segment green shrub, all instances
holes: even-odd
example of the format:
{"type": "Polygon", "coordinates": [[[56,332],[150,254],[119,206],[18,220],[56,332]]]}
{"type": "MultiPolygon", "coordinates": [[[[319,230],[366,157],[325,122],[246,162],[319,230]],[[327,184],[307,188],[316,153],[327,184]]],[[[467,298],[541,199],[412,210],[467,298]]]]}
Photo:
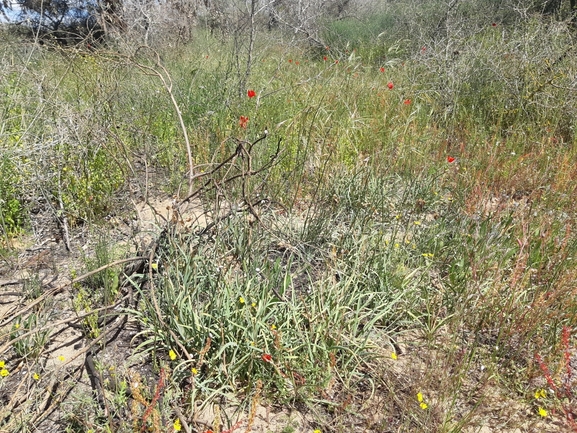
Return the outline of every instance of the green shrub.
{"type": "Polygon", "coordinates": [[[0,230],[6,235],[13,235],[19,232],[23,228],[25,220],[25,211],[21,199],[22,195],[20,192],[21,173],[18,172],[16,166],[7,155],[0,156],[0,230]]]}

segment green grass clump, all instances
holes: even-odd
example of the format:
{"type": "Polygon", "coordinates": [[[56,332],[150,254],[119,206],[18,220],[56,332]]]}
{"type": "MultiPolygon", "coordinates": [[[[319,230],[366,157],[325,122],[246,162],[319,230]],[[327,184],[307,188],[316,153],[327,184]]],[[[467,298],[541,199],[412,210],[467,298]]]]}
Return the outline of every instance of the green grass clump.
{"type": "Polygon", "coordinates": [[[342,226],[341,213],[336,213],[328,223],[320,228],[315,221],[266,221],[276,227],[274,235],[251,225],[244,217],[233,217],[221,223],[209,242],[195,237],[175,239],[159,258],[159,274],[155,281],[160,320],[151,301],[138,315],[147,325],[143,346],[164,356],[172,349],[184,358],[181,348],[185,348],[192,358],[175,366],[175,377],[190,376],[192,367],[199,373],[195,378],[204,399],[241,388],[247,392],[257,379],[263,382],[266,393],[286,399],[309,399],[336,377],[348,384],[355,377],[357,368],[372,359],[371,351],[376,339],[386,341],[387,331],[397,326],[401,319],[397,312],[399,303],[408,304],[407,293],[389,284],[386,274],[381,274],[378,267],[387,267],[389,252],[384,233],[375,239],[371,234],[372,226],[357,220],[347,234],[334,232],[335,222],[342,226]],[[368,251],[366,256],[352,253],[354,248],[368,251]],[[316,233],[310,233],[312,225],[316,233]]]}

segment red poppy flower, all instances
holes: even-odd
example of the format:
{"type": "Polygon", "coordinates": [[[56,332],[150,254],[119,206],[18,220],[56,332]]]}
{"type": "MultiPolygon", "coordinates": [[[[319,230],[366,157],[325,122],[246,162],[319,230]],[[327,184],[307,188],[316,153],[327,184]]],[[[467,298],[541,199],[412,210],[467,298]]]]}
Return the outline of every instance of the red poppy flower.
{"type": "Polygon", "coordinates": [[[409,99],[405,99],[403,102],[404,105],[409,105],[411,104],[411,100],[409,99]]]}
{"type": "Polygon", "coordinates": [[[294,60],[290,59],[288,61],[289,63],[293,63],[291,62],[294,60]]]}
{"type": "Polygon", "coordinates": [[[327,59],[328,61],[327,56],[323,56],[323,61],[327,61],[327,59]]]}
{"type": "Polygon", "coordinates": [[[448,163],[452,163],[454,162],[456,158],[449,156],[447,157],[447,161],[448,163]]]}
{"type": "Polygon", "coordinates": [[[379,69],[381,73],[384,73],[385,72],[385,68],[384,67],[380,67],[380,69],[379,69]]]}
{"type": "Polygon", "coordinates": [[[394,87],[394,86],[392,82],[388,82],[387,86],[391,91],[394,87]]]}
{"type": "Polygon", "coordinates": [[[494,21],[492,24],[493,27],[496,27],[497,25],[494,21]]]}
{"type": "Polygon", "coordinates": [[[240,127],[246,129],[249,119],[247,116],[242,116],[242,115],[240,116],[239,125],[240,127]]]}
{"type": "Polygon", "coordinates": [[[256,92],[253,90],[251,89],[247,91],[247,94],[248,98],[252,98],[256,96],[256,92]]]}
{"type": "Polygon", "coordinates": [[[268,363],[272,362],[272,356],[269,354],[264,353],[261,357],[262,360],[268,363]]]}

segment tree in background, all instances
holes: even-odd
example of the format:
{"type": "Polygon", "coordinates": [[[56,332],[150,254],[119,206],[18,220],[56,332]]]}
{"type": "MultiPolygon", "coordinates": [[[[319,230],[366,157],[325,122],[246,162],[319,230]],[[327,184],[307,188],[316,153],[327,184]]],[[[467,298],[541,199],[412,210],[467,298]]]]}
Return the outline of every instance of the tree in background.
{"type": "Polygon", "coordinates": [[[577,0],[531,0],[524,2],[513,0],[433,0],[425,2],[419,0],[170,0],[0,0],[0,12],[5,21],[19,24],[28,29],[33,36],[50,36],[63,43],[77,42],[87,38],[102,40],[105,36],[120,35],[131,44],[157,45],[175,39],[181,42],[189,41],[192,37],[194,28],[199,26],[209,29],[212,34],[235,35],[240,31],[254,30],[282,31],[294,35],[295,40],[305,40],[312,46],[323,46],[322,32],[328,23],[344,20],[356,22],[371,9],[407,11],[408,15],[398,14],[391,15],[395,22],[388,22],[387,26],[399,27],[400,34],[407,31],[410,36],[416,32],[426,38],[436,39],[445,37],[448,30],[455,23],[469,27],[482,21],[489,15],[497,22],[510,23],[533,14],[549,15],[559,20],[576,20],[577,0]]]}
{"type": "Polygon", "coordinates": [[[122,29],[124,25],[121,16],[122,0],[3,0],[0,4],[0,11],[7,22],[22,26],[28,30],[31,36],[43,38],[47,37],[52,38],[61,43],[68,44],[78,42],[86,39],[101,40],[105,34],[110,32],[114,29],[122,29]]]}
{"type": "Polygon", "coordinates": [[[257,28],[287,30],[315,45],[319,43],[319,30],[322,22],[328,19],[339,19],[347,13],[350,4],[363,2],[352,0],[169,0],[163,1],[145,0],[0,0],[0,11],[5,21],[23,26],[30,30],[33,36],[51,36],[64,44],[86,38],[100,39],[105,35],[128,33],[133,42],[148,44],[153,38],[162,39],[177,36],[183,42],[191,38],[191,29],[198,25],[206,26],[212,33],[233,34],[247,22],[247,16],[257,28]]]}

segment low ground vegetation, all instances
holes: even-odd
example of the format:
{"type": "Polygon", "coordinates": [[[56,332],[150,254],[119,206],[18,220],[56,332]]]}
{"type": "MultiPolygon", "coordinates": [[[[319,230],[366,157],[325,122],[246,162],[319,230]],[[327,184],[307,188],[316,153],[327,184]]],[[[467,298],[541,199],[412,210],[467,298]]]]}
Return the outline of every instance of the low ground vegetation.
{"type": "Polygon", "coordinates": [[[154,431],[373,432],[575,431],[574,360],[576,313],[576,112],[574,27],[542,16],[528,16],[513,23],[477,17],[467,32],[448,24],[443,35],[401,35],[389,12],[357,34],[347,19],[326,28],[327,47],[284,42],[282,35],[259,34],[247,59],[230,43],[198,28],[191,43],[160,51],[142,47],[129,53],[109,46],[98,51],[37,45],[6,34],[0,46],[0,295],[0,431],[154,431]],[[238,67],[239,56],[252,64],[245,70],[238,67]],[[144,227],[144,207],[153,215],[144,227]]]}

